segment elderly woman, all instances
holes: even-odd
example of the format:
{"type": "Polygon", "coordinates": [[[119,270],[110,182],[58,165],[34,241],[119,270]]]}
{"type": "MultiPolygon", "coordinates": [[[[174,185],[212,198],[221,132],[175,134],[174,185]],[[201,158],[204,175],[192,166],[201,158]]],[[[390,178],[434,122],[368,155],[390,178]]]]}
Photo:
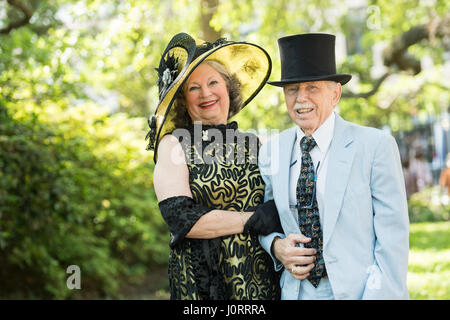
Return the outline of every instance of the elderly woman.
{"type": "Polygon", "coordinates": [[[155,150],[154,186],[162,215],[171,233],[169,267],[169,279],[172,299],[215,299],[266,300],[279,298],[279,278],[274,269],[272,260],[259,244],[258,235],[281,230],[278,214],[273,201],[264,204],[264,184],[257,165],[259,142],[256,136],[238,131],[236,122],[228,123],[228,119],[240,111],[260,90],[269,76],[271,68],[270,58],[262,48],[249,43],[229,42],[221,39],[215,42],[197,45],[189,35],[182,33],[173,38],[164,52],[158,69],[159,79],[160,101],[155,114],[150,121],[149,148],[155,150]]]}

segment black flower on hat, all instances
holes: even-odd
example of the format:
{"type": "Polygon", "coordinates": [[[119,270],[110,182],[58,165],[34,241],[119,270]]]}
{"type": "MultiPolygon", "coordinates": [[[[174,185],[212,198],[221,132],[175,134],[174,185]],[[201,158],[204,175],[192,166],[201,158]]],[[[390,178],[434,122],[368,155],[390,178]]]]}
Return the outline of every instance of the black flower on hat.
{"type": "Polygon", "coordinates": [[[230,43],[232,42],[225,39],[227,38],[220,38],[215,41],[211,43],[212,42],[205,42],[197,47],[196,50],[194,57],[196,58],[201,55],[209,51],[210,50],[225,44],[230,43]]]}
{"type": "Polygon", "coordinates": [[[159,68],[154,68],[158,73],[159,100],[165,94],[169,87],[175,79],[179,72],[178,68],[179,64],[178,62],[178,58],[173,55],[169,54],[167,59],[162,59],[159,68]]]}

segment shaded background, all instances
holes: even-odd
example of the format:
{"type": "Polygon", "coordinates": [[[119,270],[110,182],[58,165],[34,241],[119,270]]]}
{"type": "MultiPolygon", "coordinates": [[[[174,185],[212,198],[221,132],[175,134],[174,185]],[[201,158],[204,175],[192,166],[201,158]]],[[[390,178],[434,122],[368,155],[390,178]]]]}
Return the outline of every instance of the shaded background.
{"type": "MultiPolygon", "coordinates": [[[[155,68],[166,45],[173,35],[182,31],[210,42],[220,37],[257,43],[268,51],[273,61],[272,81],[280,78],[280,63],[276,39],[286,35],[307,32],[329,32],[337,35],[337,62],[339,72],[352,74],[353,78],[345,89],[337,110],[347,120],[389,131],[397,138],[406,176],[415,177],[408,182],[411,229],[411,244],[408,283],[412,299],[450,299],[450,207],[447,191],[437,184],[450,148],[449,118],[450,96],[450,2],[443,0],[335,1],[212,0],[130,1],[114,0],[54,1],[32,0],[0,0],[0,299],[41,299],[166,299],[168,295],[167,269],[169,234],[159,212],[152,182],[153,153],[145,151],[146,118],[153,113],[158,101],[155,68]],[[75,264],[81,269],[81,289],[69,289],[67,267],[75,264]],[[413,172],[412,165],[418,155],[423,155],[420,168],[429,179],[413,172]]],[[[263,135],[292,126],[280,89],[268,86],[235,118],[243,129],[256,129],[263,135]]]]}

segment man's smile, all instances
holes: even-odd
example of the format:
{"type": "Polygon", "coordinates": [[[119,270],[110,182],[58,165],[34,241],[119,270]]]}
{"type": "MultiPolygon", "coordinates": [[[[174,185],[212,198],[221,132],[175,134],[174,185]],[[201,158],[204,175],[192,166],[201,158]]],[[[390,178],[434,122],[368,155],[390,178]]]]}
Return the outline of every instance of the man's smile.
{"type": "Polygon", "coordinates": [[[296,103],[293,108],[293,109],[297,114],[298,115],[302,116],[306,116],[310,115],[313,111],[314,110],[314,106],[310,104],[300,104],[296,103]]]}

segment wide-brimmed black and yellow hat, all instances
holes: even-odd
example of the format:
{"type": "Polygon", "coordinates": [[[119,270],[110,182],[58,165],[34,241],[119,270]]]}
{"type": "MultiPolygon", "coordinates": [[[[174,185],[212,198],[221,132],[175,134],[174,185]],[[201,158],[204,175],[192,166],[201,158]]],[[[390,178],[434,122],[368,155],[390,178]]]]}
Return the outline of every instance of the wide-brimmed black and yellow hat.
{"type": "Polygon", "coordinates": [[[206,60],[215,60],[223,64],[233,76],[237,78],[241,84],[242,108],[250,102],[263,87],[270,75],[272,65],[270,57],[264,49],[253,43],[228,41],[224,39],[219,39],[213,43],[197,41],[185,33],[179,33],[172,38],[162,55],[159,66],[156,70],[158,71],[159,102],[154,115],[150,116],[148,122],[150,129],[146,137],[150,141],[146,150],[154,150],[154,159],[156,163],[158,143],[164,135],[175,130],[174,120],[177,96],[186,80],[199,64],[206,60]]]}

